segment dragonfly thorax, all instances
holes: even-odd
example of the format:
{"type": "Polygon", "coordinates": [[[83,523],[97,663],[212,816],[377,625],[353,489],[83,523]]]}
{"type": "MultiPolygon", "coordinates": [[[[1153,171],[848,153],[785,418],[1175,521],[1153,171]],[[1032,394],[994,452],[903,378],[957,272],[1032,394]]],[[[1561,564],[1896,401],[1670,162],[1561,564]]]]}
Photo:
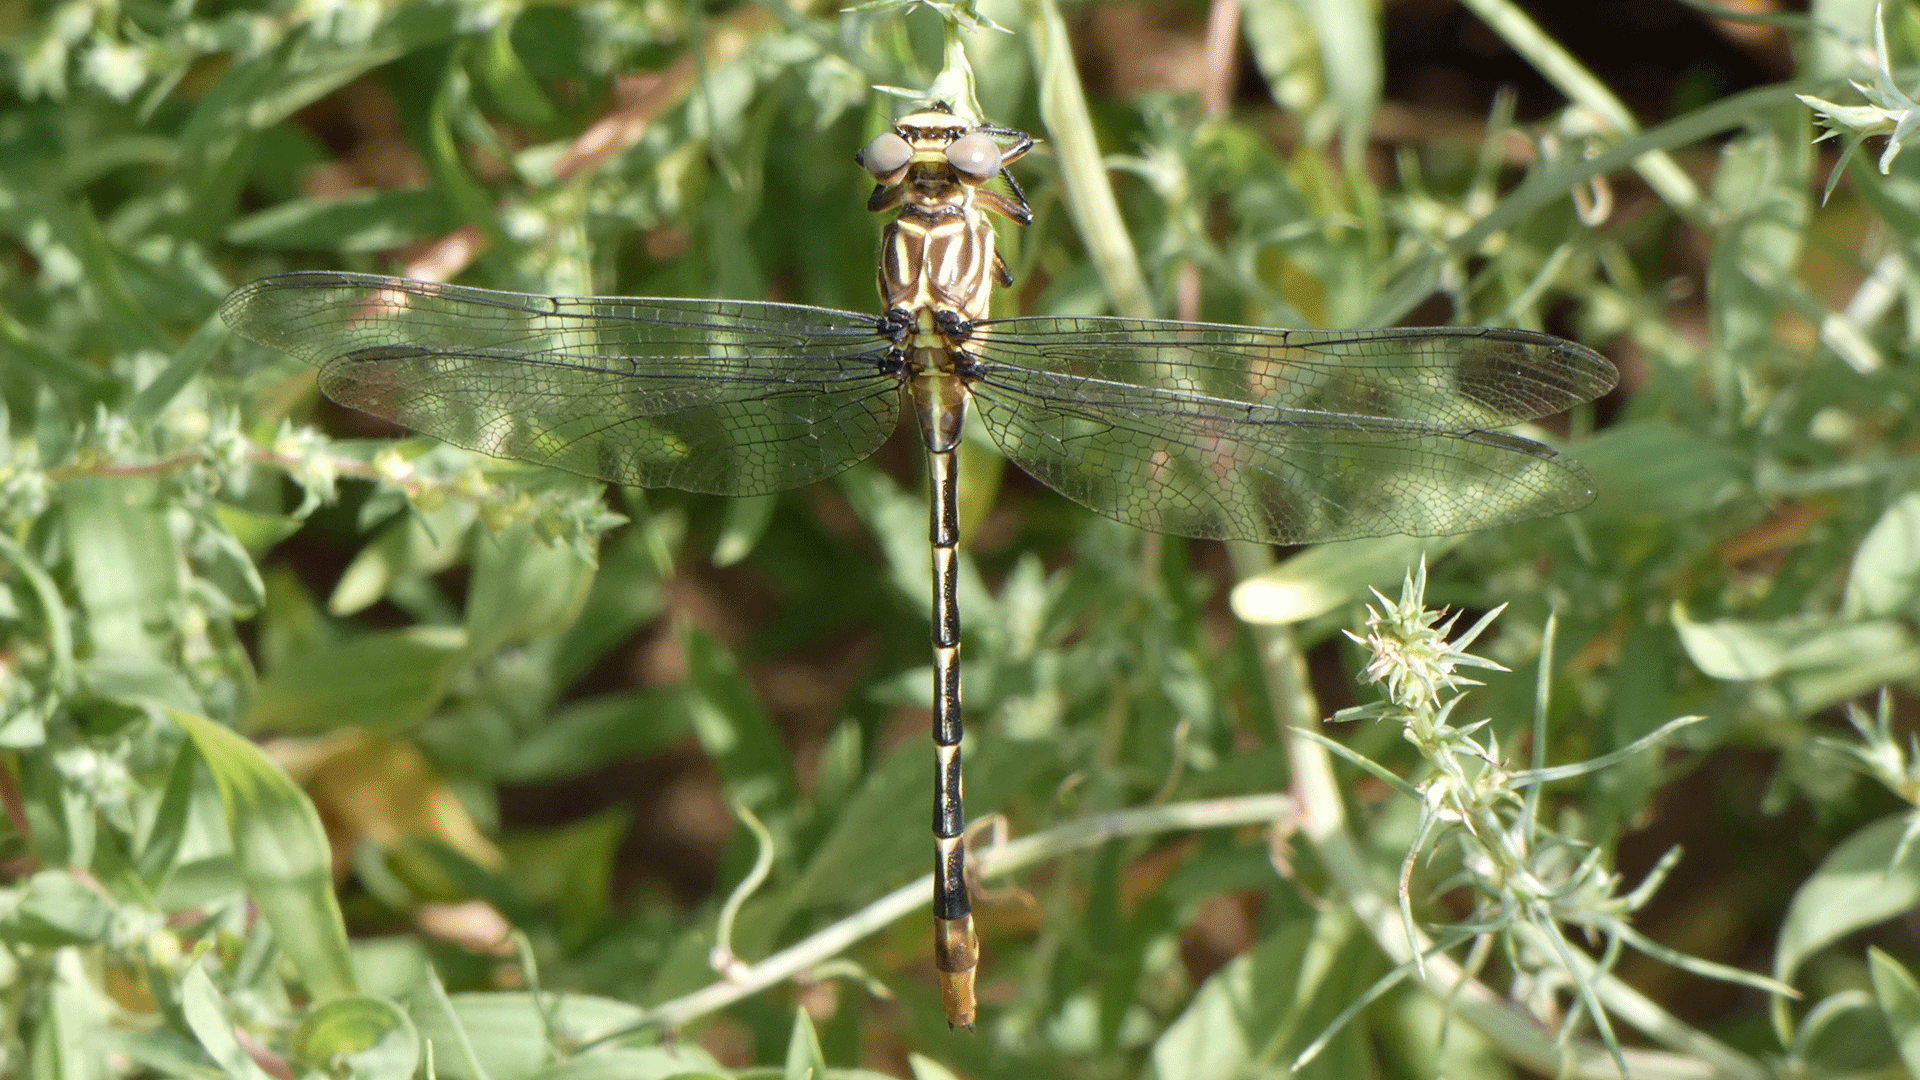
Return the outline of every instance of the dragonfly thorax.
{"type": "Polygon", "coordinates": [[[940,317],[941,328],[967,325],[987,318],[992,285],[1011,283],[1011,276],[998,252],[989,210],[1022,225],[1032,220],[1025,199],[1004,168],[1025,154],[1034,141],[1021,132],[968,122],[943,105],[900,118],[892,131],[877,136],[855,158],[878,182],[868,204],[874,212],[897,211],[897,217],[884,232],[878,270],[881,297],[901,334],[896,343],[913,347],[917,367],[952,368],[932,351],[959,345],[950,335],[937,333],[922,313],[940,317]],[[1008,194],[985,186],[997,177],[1005,178],[1008,194]]]}

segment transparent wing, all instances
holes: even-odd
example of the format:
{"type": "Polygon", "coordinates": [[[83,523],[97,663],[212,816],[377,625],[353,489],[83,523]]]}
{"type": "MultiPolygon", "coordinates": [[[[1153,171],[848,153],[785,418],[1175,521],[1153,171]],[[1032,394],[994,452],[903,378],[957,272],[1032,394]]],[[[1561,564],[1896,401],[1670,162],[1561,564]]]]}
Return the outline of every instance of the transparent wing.
{"type": "Polygon", "coordinates": [[[897,425],[899,379],[880,371],[887,350],[872,316],[805,306],[734,301],[615,298],[551,298],[360,274],[295,272],[241,286],[222,303],[221,316],[236,333],[319,367],[321,390],[336,401],[484,454],[527,460],[627,485],[749,496],[798,486],[835,474],[872,453],[897,425]]]}
{"type": "Polygon", "coordinates": [[[1525,331],[1479,328],[1301,331],[1108,318],[1016,318],[979,324],[969,349],[979,362],[969,384],[984,424],[1010,459],[1057,491],[1104,515],[1144,529],[1178,535],[1297,544],[1393,533],[1434,535],[1464,532],[1579,508],[1592,499],[1591,478],[1578,463],[1542,445],[1494,429],[1561,411],[1610,390],[1618,375],[1604,357],[1571,342],[1525,331]]]}

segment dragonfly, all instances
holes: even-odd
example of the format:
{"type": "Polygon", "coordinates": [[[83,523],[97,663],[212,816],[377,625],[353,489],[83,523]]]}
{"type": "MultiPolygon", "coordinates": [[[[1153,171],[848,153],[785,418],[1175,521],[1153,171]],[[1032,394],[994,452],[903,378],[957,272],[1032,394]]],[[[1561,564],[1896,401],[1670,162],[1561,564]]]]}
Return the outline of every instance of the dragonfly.
{"type": "Polygon", "coordinates": [[[979,951],[965,866],[958,570],[957,453],[970,409],[1006,458],[1069,499],[1130,526],[1176,536],[1296,545],[1387,534],[1452,535],[1579,509],[1594,498],[1590,474],[1567,455],[1501,429],[1563,411],[1610,391],[1618,373],[1598,352],[1556,337],[1517,329],[1472,327],[1304,330],[1114,317],[989,317],[992,287],[1012,285],[992,219],[1026,226],[1033,213],[1009,169],[1036,144],[1026,133],[973,120],[936,101],[900,118],[853,156],[875,182],[867,208],[894,215],[883,231],[877,267],[883,314],[743,300],[540,296],[348,272],[295,272],[264,278],[233,291],[220,311],[233,332],[314,365],[321,390],[335,401],[486,455],[521,459],[627,486],[752,497],[823,481],[875,453],[910,409],[928,454],[933,579],[934,953],[948,1023],[973,1028],[979,951]]]}

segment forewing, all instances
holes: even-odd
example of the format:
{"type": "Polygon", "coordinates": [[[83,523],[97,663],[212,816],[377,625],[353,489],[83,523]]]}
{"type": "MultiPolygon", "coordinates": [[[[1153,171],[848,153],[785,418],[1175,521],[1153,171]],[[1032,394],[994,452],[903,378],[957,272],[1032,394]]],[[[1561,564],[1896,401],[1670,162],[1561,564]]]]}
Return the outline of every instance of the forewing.
{"type": "Polygon", "coordinates": [[[222,304],[222,317],[238,335],[293,355],[319,368],[321,389],[334,400],[464,447],[494,456],[518,458],[622,484],[734,495],[760,494],[798,486],[835,474],[872,453],[898,424],[898,378],[880,372],[886,349],[872,316],[812,307],[739,301],[618,298],[552,298],[360,274],[298,273],[267,278],[239,288],[222,304]]]}
{"type": "Polygon", "coordinates": [[[1547,447],[1494,429],[1567,409],[1611,389],[1618,375],[1604,357],[1567,341],[1524,331],[1478,328],[1298,331],[1124,319],[1022,318],[980,323],[969,348],[979,362],[970,385],[982,419],[1007,456],[1049,486],[1100,513],[1145,529],[1178,535],[1298,544],[1394,533],[1433,535],[1465,532],[1578,508],[1592,499],[1591,479],[1579,464],[1547,447]]]}

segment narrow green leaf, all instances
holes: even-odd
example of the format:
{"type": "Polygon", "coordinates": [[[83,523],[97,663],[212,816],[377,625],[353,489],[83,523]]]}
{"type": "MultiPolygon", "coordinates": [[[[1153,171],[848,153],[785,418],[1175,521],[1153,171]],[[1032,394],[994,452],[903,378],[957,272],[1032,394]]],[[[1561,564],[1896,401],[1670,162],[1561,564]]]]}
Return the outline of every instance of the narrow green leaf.
{"type": "Polygon", "coordinates": [[[29,1077],[33,1080],[103,1080],[110,1075],[104,1053],[104,1037],[107,1032],[107,1002],[91,982],[83,952],[75,948],[61,948],[52,957],[53,976],[36,1023],[31,1030],[29,1077]]]}
{"type": "Polygon", "coordinates": [[[125,414],[128,420],[135,425],[151,423],[162,415],[183,389],[200,375],[228,337],[228,332],[216,312],[209,315],[188,341],[179,348],[172,362],[128,403],[125,414]]]}
{"type": "Polygon", "coordinates": [[[487,49],[477,65],[488,90],[503,111],[516,122],[537,128],[555,123],[557,112],[551,101],[521,60],[511,41],[515,19],[503,19],[496,23],[488,38],[487,49]]]}
{"type": "Polygon", "coordinates": [[[170,772],[165,790],[137,858],[136,869],[150,891],[157,893],[174,867],[175,859],[186,833],[194,792],[195,778],[200,758],[193,743],[186,739],[181,745],[170,772]]]}
{"type": "Polygon", "coordinates": [[[728,499],[722,531],[714,546],[711,560],[714,565],[722,567],[733,565],[745,558],[764,535],[771,520],[777,497],[770,495],[728,499]]]}
{"type": "Polygon", "coordinates": [[[779,735],[732,657],[719,642],[688,622],[681,628],[681,639],[688,657],[689,679],[697,696],[690,702],[690,717],[696,737],[721,774],[729,796],[766,817],[770,810],[791,808],[796,794],[790,760],[779,735]]]}
{"type": "Polygon", "coordinates": [[[204,1049],[232,1080],[271,1080],[270,1076],[248,1055],[235,1034],[231,1007],[214,983],[202,963],[194,963],[188,970],[180,985],[180,1002],[183,1018],[204,1049]]]}
{"type": "Polygon", "coordinates": [[[546,721],[528,733],[495,767],[495,778],[506,782],[529,783],[556,780],[586,772],[616,760],[635,758],[663,750],[685,737],[691,729],[686,697],[677,689],[610,694],[578,701],[556,710],[546,721]]]}
{"type": "Polygon", "coordinates": [[[330,878],[331,854],[326,834],[313,807],[303,791],[252,742],[208,719],[173,709],[170,714],[188,733],[216,781],[244,881],[281,948],[314,998],[320,1002],[357,993],[344,924],[330,878]]]}
{"type": "Polygon", "coordinates": [[[430,189],[360,191],[332,199],[297,198],[235,220],[225,231],[225,240],[238,246],[272,250],[335,249],[348,252],[373,252],[391,250],[420,238],[440,235],[459,226],[461,218],[440,192],[430,189]]]}
{"type": "Polygon", "coordinates": [[[0,557],[26,580],[40,606],[51,656],[55,690],[65,693],[73,688],[75,676],[72,627],[65,602],[52,578],[9,536],[0,532],[0,557]]]}
{"type": "Polygon", "coordinates": [[[807,1011],[803,1008],[796,1008],[783,1069],[783,1080],[820,1080],[826,1068],[819,1040],[807,1011]]]}

